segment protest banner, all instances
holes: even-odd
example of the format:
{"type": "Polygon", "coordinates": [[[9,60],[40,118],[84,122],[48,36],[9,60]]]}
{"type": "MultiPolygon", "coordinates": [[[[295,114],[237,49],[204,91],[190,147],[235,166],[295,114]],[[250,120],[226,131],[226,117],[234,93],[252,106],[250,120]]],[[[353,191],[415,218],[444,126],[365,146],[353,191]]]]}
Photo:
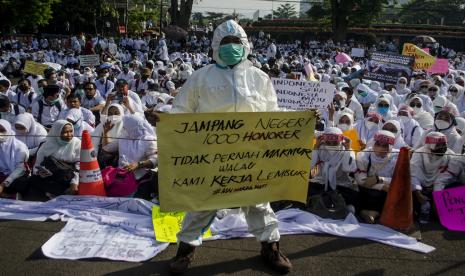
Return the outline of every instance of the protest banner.
{"type": "Polygon", "coordinates": [[[403,47],[402,55],[407,56],[413,56],[415,59],[413,67],[414,70],[427,70],[432,67],[435,62],[436,62],[436,58],[430,55],[420,48],[413,44],[409,43],[405,43],[403,47]]]}
{"type": "Polygon", "coordinates": [[[327,108],[333,100],[336,89],[335,85],[328,83],[303,81],[286,79],[271,78],[277,95],[279,107],[291,110],[301,110],[299,111],[307,110],[312,108],[317,109],[327,109],[327,108]]]}
{"type": "Polygon", "coordinates": [[[315,111],[304,112],[259,112],[179,114],[160,114],[161,120],[157,125],[159,169],[160,206],[162,211],[201,211],[253,205],[269,201],[288,200],[306,202],[312,149],[312,145],[315,123],[315,111]]]}
{"type": "Polygon", "coordinates": [[[433,66],[426,71],[431,74],[438,73],[442,73],[447,74],[449,71],[449,63],[448,59],[445,59],[437,58],[435,63],[432,65],[433,66]]]}
{"type": "Polygon", "coordinates": [[[450,230],[457,231],[465,231],[465,187],[461,187],[446,189],[441,191],[437,191],[433,192],[433,196],[440,221],[443,226],[450,230]]]}
{"type": "MultiPolygon", "coordinates": [[[[160,206],[154,205],[152,211],[152,217],[155,234],[156,240],[159,242],[177,243],[177,238],[176,234],[181,230],[182,224],[185,214],[184,212],[160,212],[160,206]]],[[[203,238],[208,238],[212,236],[210,228],[203,234],[203,238]]]]}
{"type": "Polygon", "coordinates": [[[95,66],[100,64],[100,61],[98,53],[93,55],[80,55],[79,57],[80,65],[84,67],[90,67],[95,66]]]}
{"type": "Polygon", "coordinates": [[[27,62],[26,60],[25,66],[23,72],[28,73],[35,75],[42,75],[44,74],[44,70],[48,68],[49,66],[45,64],[43,64],[28,60],[27,62]]]}
{"type": "Polygon", "coordinates": [[[354,57],[364,57],[365,55],[365,50],[362,48],[352,48],[351,52],[351,56],[354,57]]]}
{"type": "Polygon", "coordinates": [[[364,78],[366,79],[378,81],[386,83],[396,83],[400,77],[406,77],[408,81],[411,77],[412,71],[412,67],[414,60],[414,58],[410,56],[406,56],[384,53],[376,52],[372,54],[371,59],[368,63],[367,69],[364,73],[364,78]]]}

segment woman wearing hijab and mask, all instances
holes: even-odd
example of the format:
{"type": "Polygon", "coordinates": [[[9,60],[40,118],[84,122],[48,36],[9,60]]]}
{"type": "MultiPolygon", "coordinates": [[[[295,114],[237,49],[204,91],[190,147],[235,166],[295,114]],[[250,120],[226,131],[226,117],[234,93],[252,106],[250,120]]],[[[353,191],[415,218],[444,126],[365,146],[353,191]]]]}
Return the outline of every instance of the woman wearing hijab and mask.
{"type": "Polygon", "coordinates": [[[370,111],[378,113],[382,117],[382,121],[384,122],[394,118],[395,114],[391,111],[391,106],[390,98],[384,96],[384,95],[380,95],[372,107],[370,111]]]}
{"type": "Polygon", "coordinates": [[[33,115],[29,113],[25,113],[17,116],[15,119],[14,125],[16,134],[16,138],[24,143],[28,147],[29,151],[29,157],[35,156],[40,145],[46,140],[47,132],[45,128],[40,124],[34,120],[33,115]]]}
{"type": "Polygon", "coordinates": [[[362,105],[364,112],[369,109],[371,105],[375,102],[377,98],[377,94],[372,90],[365,84],[359,83],[361,84],[358,84],[355,90],[357,91],[354,94],[356,97],[359,103],[362,105]]]}
{"type": "Polygon", "coordinates": [[[360,122],[358,122],[355,126],[359,138],[359,142],[362,146],[362,150],[363,149],[367,146],[366,145],[374,136],[379,130],[380,128],[380,123],[382,119],[382,118],[379,114],[372,112],[368,112],[364,120],[360,122]]]}
{"type": "Polygon", "coordinates": [[[432,115],[428,112],[425,111],[423,107],[423,101],[420,97],[416,96],[411,97],[413,98],[407,99],[407,104],[412,108],[414,112],[414,116],[413,117],[419,124],[423,129],[424,130],[431,129],[434,125],[434,119],[432,115]]]}
{"type": "Polygon", "coordinates": [[[423,130],[417,121],[413,117],[414,112],[413,109],[406,105],[401,105],[398,113],[398,117],[401,124],[402,133],[402,137],[406,144],[412,148],[416,146],[423,134],[423,130]]]}
{"type": "Polygon", "coordinates": [[[438,185],[442,186],[449,183],[444,183],[445,178],[441,176],[448,168],[452,161],[454,152],[448,148],[447,142],[447,138],[444,134],[437,132],[431,132],[426,135],[423,146],[413,152],[411,160],[411,170],[412,184],[416,201],[414,202],[418,204],[420,216],[419,217],[420,223],[424,224],[428,223],[430,213],[433,188],[438,185]]]}
{"type": "Polygon", "coordinates": [[[66,120],[71,123],[74,129],[74,133],[75,137],[81,137],[84,130],[88,130],[91,134],[94,130],[94,128],[88,124],[88,123],[83,120],[83,115],[80,109],[73,108],[68,111],[68,112],[66,116],[66,120]]]}
{"type": "Polygon", "coordinates": [[[465,111],[465,101],[464,88],[459,85],[455,84],[449,86],[448,91],[448,99],[453,102],[456,106],[460,114],[461,113],[465,111]]]}
{"type": "Polygon", "coordinates": [[[374,142],[373,146],[366,149],[357,155],[357,171],[355,174],[356,181],[359,186],[362,209],[361,214],[362,218],[368,223],[375,223],[375,222],[383,208],[384,204],[391,181],[396,162],[397,162],[398,150],[394,149],[395,138],[394,134],[388,131],[380,130],[373,138],[374,142]]]}
{"type": "Polygon", "coordinates": [[[151,176],[149,169],[156,167],[158,161],[156,135],[152,126],[147,122],[145,118],[139,115],[125,115],[122,120],[122,124],[124,136],[120,139],[111,141],[109,137],[110,131],[117,126],[116,124],[107,121],[103,127],[102,147],[105,152],[110,153],[118,152],[119,156],[118,161],[118,167],[124,169],[129,172],[134,172],[136,180],[139,185],[151,176]]]}
{"type": "Polygon", "coordinates": [[[331,190],[338,190],[344,198],[348,206],[349,211],[355,213],[356,207],[358,207],[358,187],[352,181],[348,174],[356,171],[355,153],[350,150],[350,140],[344,137],[340,129],[333,127],[327,127],[322,135],[318,137],[312,156],[311,169],[318,168],[317,174],[313,177],[309,192],[310,196],[316,195],[331,190]]]}
{"type": "Polygon", "coordinates": [[[11,125],[7,120],[0,119],[0,195],[3,191],[8,194],[21,193],[26,192],[28,184],[27,177],[28,177],[27,170],[25,165],[29,157],[29,151],[26,145],[15,137],[15,132],[12,130],[11,125]]]}
{"type": "Polygon", "coordinates": [[[454,114],[459,114],[458,110],[455,104],[448,100],[446,97],[442,96],[436,96],[433,102],[433,104],[434,112],[437,113],[442,110],[444,109],[448,109],[449,110],[454,114]]]}
{"type": "Polygon", "coordinates": [[[31,185],[49,197],[52,197],[65,194],[73,194],[77,193],[79,182],[79,167],[81,143],[80,139],[74,137],[74,131],[73,126],[70,122],[63,120],[57,120],[53,125],[48,135],[45,143],[39,148],[35,165],[33,171],[33,175],[30,180],[31,185]],[[65,163],[68,169],[60,168],[53,165],[53,160],[65,163]],[[65,175],[65,177],[60,176],[65,175]]]}
{"type": "Polygon", "coordinates": [[[116,154],[109,153],[102,150],[103,144],[103,140],[105,125],[110,123],[114,125],[107,133],[107,142],[111,143],[118,140],[114,138],[119,138],[123,136],[123,123],[124,109],[121,105],[117,104],[111,104],[108,109],[108,116],[102,117],[102,122],[98,125],[92,133],[92,142],[95,149],[98,149],[98,159],[100,168],[104,168],[111,165],[116,166],[117,158],[116,154]]]}

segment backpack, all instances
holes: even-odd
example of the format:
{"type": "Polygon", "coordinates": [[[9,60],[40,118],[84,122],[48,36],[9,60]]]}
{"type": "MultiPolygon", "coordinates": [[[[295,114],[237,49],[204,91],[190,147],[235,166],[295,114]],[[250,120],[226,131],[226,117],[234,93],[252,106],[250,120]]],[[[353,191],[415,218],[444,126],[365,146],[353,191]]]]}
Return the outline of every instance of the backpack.
{"type": "MultiPolygon", "coordinates": [[[[43,112],[44,104],[42,100],[39,100],[38,102],[39,108],[37,121],[42,124],[42,116],[43,112]]],[[[58,108],[59,112],[61,112],[61,106],[59,102],[55,103],[54,106],[58,108]]]]}

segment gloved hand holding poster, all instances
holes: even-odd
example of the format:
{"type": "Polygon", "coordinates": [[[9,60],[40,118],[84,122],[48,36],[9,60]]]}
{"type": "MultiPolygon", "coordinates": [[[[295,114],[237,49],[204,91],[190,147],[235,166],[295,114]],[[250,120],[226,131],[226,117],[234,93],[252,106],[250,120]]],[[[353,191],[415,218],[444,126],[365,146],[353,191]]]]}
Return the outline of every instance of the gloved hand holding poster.
{"type": "Polygon", "coordinates": [[[306,202],[315,124],[315,111],[305,111],[304,112],[234,113],[163,114],[157,126],[158,145],[160,205],[162,211],[198,211],[247,206],[270,201],[287,200],[306,202]]]}

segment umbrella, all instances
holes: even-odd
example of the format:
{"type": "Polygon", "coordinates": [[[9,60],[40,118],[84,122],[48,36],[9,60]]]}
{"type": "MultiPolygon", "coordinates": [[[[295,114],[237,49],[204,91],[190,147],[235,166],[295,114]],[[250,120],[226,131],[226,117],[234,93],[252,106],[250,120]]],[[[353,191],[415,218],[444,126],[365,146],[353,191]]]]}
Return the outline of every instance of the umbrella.
{"type": "Polygon", "coordinates": [[[424,35],[420,36],[416,36],[412,41],[412,42],[417,43],[436,43],[436,41],[433,37],[429,36],[425,36],[424,35]]]}
{"type": "Polygon", "coordinates": [[[188,32],[180,27],[179,26],[171,25],[170,25],[166,27],[165,26],[164,31],[165,35],[167,39],[169,39],[177,41],[185,38],[188,34],[188,32]]]}

